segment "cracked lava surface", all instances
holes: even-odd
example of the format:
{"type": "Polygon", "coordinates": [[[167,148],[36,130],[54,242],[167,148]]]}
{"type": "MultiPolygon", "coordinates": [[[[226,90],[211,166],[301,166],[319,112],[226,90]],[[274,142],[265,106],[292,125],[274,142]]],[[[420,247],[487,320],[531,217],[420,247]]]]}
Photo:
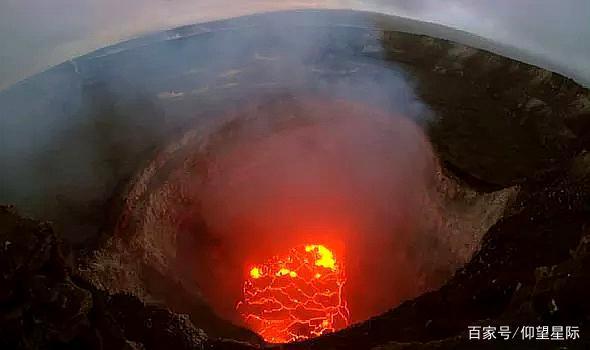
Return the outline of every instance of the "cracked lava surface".
{"type": "Polygon", "coordinates": [[[243,297],[236,307],[248,326],[262,336],[269,343],[284,343],[312,338],[347,327],[350,322],[350,314],[343,293],[343,287],[346,281],[344,267],[341,261],[337,261],[332,251],[322,245],[303,245],[291,249],[287,254],[270,258],[266,263],[252,266],[243,285],[243,297]]]}

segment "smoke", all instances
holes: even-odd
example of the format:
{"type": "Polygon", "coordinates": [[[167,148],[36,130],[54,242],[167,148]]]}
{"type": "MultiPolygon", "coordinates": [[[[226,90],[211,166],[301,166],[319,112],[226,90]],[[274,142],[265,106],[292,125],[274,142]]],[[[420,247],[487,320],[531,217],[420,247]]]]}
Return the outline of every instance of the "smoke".
{"type": "MultiPolygon", "coordinates": [[[[427,222],[438,218],[436,206],[430,202],[435,161],[429,145],[417,125],[430,120],[430,110],[414,95],[412,80],[401,67],[382,61],[379,33],[358,29],[352,14],[340,16],[340,25],[326,26],[330,14],[302,13],[258,17],[252,28],[245,19],[230,22],[240,29],[211,24],[205,34],[170,40],[163,34],[164,39],[121,52],[106,50],[76,60],[1,96],[0,110],[11,117],[0,121],[5,135],[0,155],[8,170],[3,170],[0,192],[44,214],[70,228],[70,236],[95,235],[104,227],[103,210],[96,203],[105,205],[152,151],[191,126],[208,134],[206,175],[187,172],[183,177],[192,196],[180,219],[181,235],[195,235],[192,219],[200,218],[210,236],[195,238],[195,246],[180,247],[185,264],[194,269],[194,277],[220,314],[232,318],[246,267],[302,243],[325,243],[346,261],[349,279],[348,292],[354,321],[377,314],[431,287],[425,274],[453,259],[427,222]],[[365,48],[373,52],[358,55],[365,48]]],[[[161,238],[165,219],[177,224],[167,207],[145,232],[161,238]]],[[[81,37],[94,33],[92,21],[84,24],[76,21],[81,37]]],[[[179,180],[167,177],[164,184],[179,180]]]]}
{"type": "Polygon", "coordinates": [[[385,311],[402,301],[426,290],[421,272],[426,262],[413,255],[413,250],[438,240],[437,232],[425,230],[424,217],[435,212],[429,199],[433,194],[434,157],[428,142],[416,124],[405,117],[387,114],[365,106],[340,100],[300,98],[293,104],[282,105],[269,113],[259,107],[257,115],[224,131],[232,137],[208,148],[209,168],[206,181],[195,189],[194,197],[201,203],[199,214],[204,220],[213,243],[199,247],[197,256],[205,256],[198,265],[196,275],[205,295],[220,314],[235,320],[234,302],[240,298],[241,284],[251,267],[297,246],[305,244],[323,244],[332,249],[345,264],[349,281],[345,289],[354,321],[359,321],[385,311]]]}
{"type": "MultiPolygon", "coordinates": [[[[347,291],[353,320],[358,321],[377,314],[436,285],[438,268],[454,269],[452,250],[428,221],[436,221],[440,216],[433,201],[435,158],[418,125],[430,121],[431,113],[414,92],[412,78],[402,67],[383,59],[380,32],[362,29],[374,25],[353,14],[312,12],[275,14],[209,26],[207,32],[178,39],[173,35],[189,28],[168,32],[136,48],[117,52],[117,48],[104,50],[59,67],[1,96],[1,106],[12,118],[0,121],[5,135],[0,156],[8,165],[2,174],[3,195],[59,224],[69,239],[78,241],[103,231],[110,201],[149,157],[166,142],[177,145],[183,131],[197,129],[206,135],[204,172],[174,167],[192,162],[181,157],[152,179],[136,182],[149,188],[147,194],[127,199],[150,202],[131,206],[152,216],[134,221],[121,236],[150,235],[137,238],[152,259],[133,264],[157,264],[177,258],[168,248],[177,247],[179,261],[198,283],[204,295],[221,315],[236,320],[235,302],[240,299],[241,284],[249,266],[301,244],[312,243],[328,245],[346,264],[348,278],[347,291]],[[178,207],[169,207],[171,202],[157,201],[159,183],[186,188],[179,192],[189,194],[178,207]],[[173,245],[177,229],[179,246],[173,245]]],[[[196,157],[201,148],[185,149],[182,156],[196,157]]],[[[125,276],[142,276],[125,267],[119,267],[125,276]]],[[[136,281],[129,290],[137,290],[142,281],[136,281]]]]}
{"type": "MultiPolygon", "coordinates": [[[[434,160],[427,141],[415,123],[427,121],[431,113],[414,94],[411,80],[401,68],[376,58],[356,56],[358,42],[379,44],[379,36],[355,29],[326,27],[323,15],[260,17],[256,30],[218,32],[211,36],[183,41],[163,42],[141,50],[139,58],[133,52],[77,61],[77,74],[89,81],[64,91],[63,77],[57,80],[63,89],[47,89],[50,102],[39,113],[28,117],[27,122],[40,118],[43,123],[40,129],[12,132],[3,141],[10,146],[10,164],[17,162],[3,184],[29,205],[32,196],[43,214],[69,228],[65,234],[75,237],[92,235],[92,224],[101,225],[105,209],[97,206],[114,194],[117,182],[124,182],[153,145],[161,148],[165,139],[179,141],[178,131],[194,127],[208,132],[206,176],[187,172],[191,205],[181,210],[179,248],[182,262],[195,271],[193,277],[220,314],[235,320],[235,302],[240,299],[241,285],[247,267],[303,243],[325,243],[346,263],[349,279],[349,298],[355,321],[374,315],[423,290],[412,273],[420,271],[421,260],[407,256],[419,241],[428,239],[416,226],[432,169],[434,160]],[[37,135],[37,143],[19,143],[18,135],[37,135]],[[202,217],[208,236],[194,237],[203,230],[192,223],[202,217]],[[60,195],[61,203],[53,203],[52,197],[60,195]],[[63,100],[72,105],[65,110],[63,100]]],[[[166,211],[144,232],[171,241],[173,236],[160,234],[165,220],[178,224],[170,215],[180,208],[162,206],[166,211]]],[[[173,176],[165,181],[175,184],[173,176]]]]}
{"type": "MultiPolygon", "coordinates": [[[[372,42],[376,46],[380,45],[378,36],[367,40],[365,32],[344,27],[338,30],[325,26],[331,15],[313,13],[272,15],[250,20],[256,27],[248,27],[249,23],[240,20],[211,27],[211,33],[189,37],[184,40],[152,40],[140,49],[106,50],[66,63],[0,94],[0,128],[2,135],[0,158],[5,166],[0,174],[0,202],[16,204],[25,214],[53,221],[59,231],[72,241],[80,242],[106,228],[104,211],[141,162],[156,148],[188,124],[205,124],[222,116],[224,111],[269,94],[330,91],[331,96],[356,100],[414,118],[424,118],[427,112],[422,104],[414,98],[407,78],[400,69],[373,59],[355,58],[358,42],[372,42]],[[239,30],[223,27],[232,25],[247,28],[239,30]]],[[[339,19],[346,24],[348,17],[339,19]]]]}
{"type": "MultiPolygon", "coordinates": [[[[202,293],[220,315],[238,322],[234,304],[241,298],[241,285],[251,266],[303,244],[326,244],[345,262],[349,282],[346,287],[353,320],[359,321],[380,313],[434,286],[426,275],[441,265],[449,266],[451,247],[440,245],[438,233],[425,223],[439,213],[432,202],[436,161],[429,144],[418,125],[429,121],[432,112],[414,95],[412,79],[401,68],[376,58],[357,56],[358,42],[379,44],[380,35],[352,28],[326,29],[323,14],[314,14],[303,17],[285,15],[260,18],[262,36],[254,35],[243,41],[221,40],[213,42],[201,51],[222,53],[224,60],[212,63],[220,72],[214,77],[200,75],[198,91],[216,84],[231,88],[231,101],[246,99],[218,118],[203,147],[204,159],[188,161],[206,165],[206,170],[183,169],[181,177],[194,204],[183,209],[180,221],[181,265],[194,267],[191,275],[198,283],[202,293]],[[434,247],[438,250],[427,254],[442,257],[434,264],[423,258],[425,247],[434,247]],[[208,237],[193,237],[205,226],[208,237]],[[226,66],[225,60],[241,62],[238,67],[226,66]]],[[[191,92],[172,88],[176,96],[191,92]]]]}
{"type": "Polygon", "coordinates": [[[0,44],[3,48],[0,63],[0,90],[21,79],[66,60],[105,46],[146,33],[181,25],[237,16],[259,12],[300,8],[334,8],[373,11],[412,17],[421,20],[436,22],[486,37],[499,42],[521,48],[554,62],[578,80],[586,84],[590,83],[590,30],[587,24],[587,14],[590,10],[590,3],[584,0],[554,1],[550,0],[500,1],[477,1],[455,0],[441,2],[433,0],[327,0],[313,1],[309,0],[277,1],[261,0],[251,1],[135,0],[122,3],[113,1],[80,1],[58,0],[49,2],[6,0],[0,5],[0,44]]]}

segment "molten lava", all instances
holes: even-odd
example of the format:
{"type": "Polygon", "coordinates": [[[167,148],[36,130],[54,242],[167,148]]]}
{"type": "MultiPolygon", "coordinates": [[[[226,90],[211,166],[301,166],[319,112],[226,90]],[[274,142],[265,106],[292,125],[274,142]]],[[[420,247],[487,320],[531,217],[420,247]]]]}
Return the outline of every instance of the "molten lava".
{"type": "Polygon", "coordinates": [[[283,343],[306,339],[341,329],[348,326],[350,317],[348,308],[342,292],[345,281],[344,267],[341,262],[337,261],[332,251],[322,245],[307,245],[291,249],[287,255],[273,257],[264,264],[252,267],[243,288],[243,299],[238,303],[236,308],[249,326],[267,341],[273,343],[283,343]]]}

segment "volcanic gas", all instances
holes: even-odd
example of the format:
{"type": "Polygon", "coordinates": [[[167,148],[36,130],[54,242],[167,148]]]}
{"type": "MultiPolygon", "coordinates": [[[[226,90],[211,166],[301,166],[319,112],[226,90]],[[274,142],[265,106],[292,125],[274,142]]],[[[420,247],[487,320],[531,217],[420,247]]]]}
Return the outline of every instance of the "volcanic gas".
{"type": "Polygon", "coordinates": [[[343,293],[343,288],[346,280],[343,263],[337,261],[332,251],[323,245],[305,245],[292,248],[285,256],[274,256],[265,263],[251,268],[243,287],[243,298],[237,305],[237,309],[249,327],[257,332],[267,341],[273,343],[282,343],[306,339],[344,328],[349,324],[349,311],[343,293]]]}
{"type": "MultiPolygon", "coordinates": [[[[448,245],[438,229],[440,214],[434,186],[435,158],[423,133],[413,120],[356,103],[340,100],[284,97],[230,111],[222,123],[200,133],[188,134],[178,148],[172,147],[174,162],[167,165],[163,188],[153,198],[143,227],[152,240],[161,239],[174,259],[174,270],[219,317],[253,330],[270,343],[281,343],[301,340],[340,330],[350,324],[363,321],[435,286],[441,266],[448,266],[448,245]]],[[[165,253],[154,257],[154,261],[161,261],[165,253]]]]}

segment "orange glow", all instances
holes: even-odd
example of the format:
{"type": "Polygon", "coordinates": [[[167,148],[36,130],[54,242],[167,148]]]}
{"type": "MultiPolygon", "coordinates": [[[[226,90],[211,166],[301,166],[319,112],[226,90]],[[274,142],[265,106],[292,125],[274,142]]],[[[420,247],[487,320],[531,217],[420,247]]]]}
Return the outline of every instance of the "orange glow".
{"type": "Polygon", "coordinates": [[[315,265],[323,267],[330,269],[334,271],[335,269],[335,261],[332,252],[325,247],[321,245],[309,245],[305,247],[305,252],[317,251],[319,258],[315,261],[315,265]]]}
{"type": "Polygon", "coordinates": [[[250,270],[250,276],[255,279],[257,279],[261,277],[261,272],[259,268],[255,267],[250,270]]]}
{"type": "Polygon", "coordinates": [[[332,251],[322,245],[308,245],[292,248],[286,256],[274,256],[264,264],[250,270],[249,278],[243,284],[243,299],[237,304],[236,308],[248,326],[258,333],[267,341],[273,343],[283,343],[306,339],[335,331],[348,326],[350,317],[346,302],[341,292],[345,282],[343,263],[337,262],[332,251]]]}

